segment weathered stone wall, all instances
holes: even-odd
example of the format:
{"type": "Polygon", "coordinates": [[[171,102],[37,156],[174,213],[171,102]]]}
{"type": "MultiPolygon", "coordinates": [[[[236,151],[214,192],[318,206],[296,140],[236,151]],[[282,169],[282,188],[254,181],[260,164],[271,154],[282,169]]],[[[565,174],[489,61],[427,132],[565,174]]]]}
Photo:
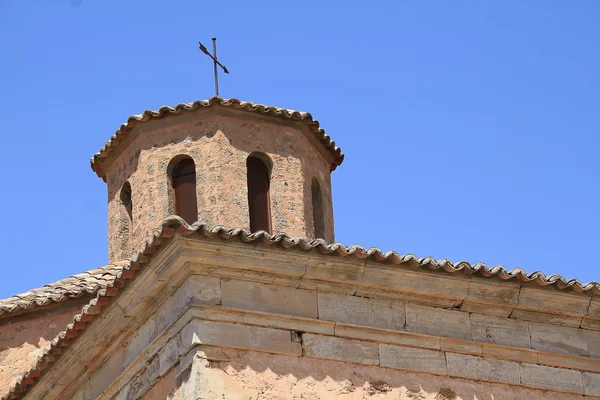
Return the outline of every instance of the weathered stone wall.
{"type": "Polygon", "coordinates": [[[259,394],[266,398],[317,398],[385,396],[389,398],[462,398],[567,399],[600,397],[600,337],[595,306],[598,296],[589,292],[540,288],[536,284],[430,271],[362,260],[356,257],[327,256],[263,247],[252,247],[245,243],[176,236],[171,245],[140,264],[140,275],[83,331],[56,363],[30,391],[27,398],[115,400],[164,397],[196,399],[236,398],[236,391],[250,397],[259,394]],[[368,265],[359,273],[359,286],[354,286],[356,267],[368,265]],[[504,298],[499,308],[491,299],[504,298]]]}
{"type": "Polygon", "coordinates": [[[294,357],[254,352],[245,352],[228,349],[223,351],[230,357],[229,361],[214,362],[198,356],[189,369],[176,378],[171,376],[157,382],[144,400],[168,399],[172,400],[262,399],[296,400],[341,399],[353,400],[366,399],[431,400],[486,400],[491,399],[514,400],[563,400],[582,399],[580,395],[572,395],[478,381],[460,379],[346,363],[336,361],[294,357]],[[159,393],[164,397],[154,396],[159,393]]]}
{"type": "Polygon", "coordinates": [[[127,232],[124,227],[127,217],[119,195],[123,184],[128,180],[132,188],[133,216],[133,236],[131,243],[134,251],[141,249],[148,236],[165,217],[174,213],[167,169],[170,161],[178,155],[189,155],[196,164],[198,219],[204,223],[239,228],[249,228],[246,173],[246,159],[250,153],[259,152],[266,154],[272,161],[271,182],[271,210],[273,231],[286,233],[293,236],[300,235],[314,238],[311,195],[311,183],[313,176],[319,180],[323,197],[325,225],[325,240],[334,240],[332,198],[329,162],[317,150],[301,130],[302,126],[274,122],[270,119],[251,115],[246,117],[205,114],[201,116],[174,116],[162,121],[149,122],[134,129],[145,129],[130,143],[120,145],[126,149],[107,167],[109,227],[109,262],[130,258],[131,254],[127,232]]]}
{"type": "Polygon", "coordinates": [[[23,315],[10,320],[6,318],[0,321],[0,393],[5,393],[16,378],[31,368],[38,356],[48,347],[50,342],[72,319],[74,311],[70,310],[64,311],[59,310],[44,315],[40,315],[27,319],[23,315]]]}
{"type": "Polygon", "coordinates": [[[94,374],[76,398],[153,399],[168,395],[172,399],[219,399],[225,394],[230,398],[250,398],[257,395],[267,398],[363,398],[378,394],[384,398],[415,399],[462,399],[484,398],[487,393],[503,399],[573,399],[588,395],[600,396],[600,332],[569,327],[438,308],[384,299],[374,299],[243,281],[193,275],[166,301],[154,313],[94,374]],[[198,345],[202,352],[201,359],[190,371],[186,366],[198,345]]]}

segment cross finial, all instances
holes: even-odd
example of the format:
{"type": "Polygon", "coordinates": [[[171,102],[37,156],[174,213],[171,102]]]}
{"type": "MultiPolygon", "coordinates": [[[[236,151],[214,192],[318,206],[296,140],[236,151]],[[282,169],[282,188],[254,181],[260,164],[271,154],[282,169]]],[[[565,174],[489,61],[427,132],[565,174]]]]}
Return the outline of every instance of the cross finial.
{"type": "Polygon", "coordinates": [[[217,58],[216,43],[216,37],[212,37],[213,45],[213,54],[211,55],[206,47],[200,42],[198,42],[200,50],[210,57],[214,63],[214,70],[215,88],[216,96],[219,96],[218,81],[218,71],[217,66],[220,66],[226,74],[230,74],[226,67],[219,62],[217,58]]]}

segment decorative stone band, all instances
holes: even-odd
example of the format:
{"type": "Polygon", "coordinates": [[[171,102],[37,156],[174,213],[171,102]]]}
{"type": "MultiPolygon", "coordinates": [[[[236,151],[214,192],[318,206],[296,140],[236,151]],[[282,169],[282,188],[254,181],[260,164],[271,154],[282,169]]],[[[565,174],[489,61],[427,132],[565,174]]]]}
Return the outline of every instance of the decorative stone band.
{"type": "MultiPolygon", "coordinates": [[[[515,348],[511,346],[457,339],[424,334],[369,327],[361,325],[331,322],[299,317],[288,316],[222,307],[193,307],[190,313],[194,318],[238,324],[242,323],[250,325],[289,330],[296,332],[302,332],[303,344],[307,333],[324,336],[333,336],[346,340],[357,340],[363,343],[372,342],[411,348],[420,349],[424,351],[414,350],[419,354],[427,355],[427,351],[448,352],[534,364],[543,364],[548,366],[561,367],[569,369],[600,373],[600,360],[588,357],[558,354],[544,351],[515,348]]],[[[348,357],[339,360],[354,362],[362,364],[371,364],[370,358],[361,359],[362,355],[356,358],[348,357]]],[[[303,353],[292,353],[296,355],[315,355],[319,353],[305,348],[303,353]]],[[[205,344],[224,345],[224,342],[207,342],[206,337],[200,336],[205,344]]],[[[410,364],[406,364],[406,368],[398,369],[409,369],[410,364]]],[[[426,369],[421,372],[434,372],[426,369]]],[[[246,340],[255,340],[253,336],[246,340]]],[[[337,359],[333,356],[324,358],[337,359]]],[[[375,365],[380,365],[378,361],[375,365]]]]}
{"type": "MultiPolygon", "coordinates": [[[[172,367],[183,368],[181,361],[193,347],[201,346],[210,361],[227,361],[227,349],[234,349],[345,362],[408,371],[571,393],[600,396],[600,373],[587,371],[588,367],[600,372],[598,361],[583,361],[584,357],[563,356],[546,359],[546,353],[532,350],[516,350],[507,346],[491,345],[461,340],[449,340],[429,335],[415,334],[310,319],[213,306],[194,306],[165,333],[154,340],[146,335],[136,335],[134,347],[140,349],[135,358],[127,362],[128,368],[106,391],[102,385],[86,387],[82,398],[110,399],[118,395],[142,395],[156,379],[165,375],[172,367]]],[[[95,376],[109,375],[107,370],[115,367],[114,363],[106,363],[95,376]]]]}

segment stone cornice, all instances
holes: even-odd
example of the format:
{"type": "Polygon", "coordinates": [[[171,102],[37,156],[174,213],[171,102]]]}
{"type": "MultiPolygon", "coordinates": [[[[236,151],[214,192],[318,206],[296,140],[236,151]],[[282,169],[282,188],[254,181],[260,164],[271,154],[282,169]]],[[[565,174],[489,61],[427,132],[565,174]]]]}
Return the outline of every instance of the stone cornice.
{"type": "MultiPolygon", "coordinates": [[[[24,376],[10,394],[10,398],[21,398],[34,383],[41,381],[34,389],[34,396],[52,398],[47,390],[51,382],[64,382],[77,379],[75,366],[83,363],[89,371],[99,368],[109,355],[114,353],[121,342],[116,339],[135,332],[161,303],[167,299],[191,273],[226,281],[232,279],[315,293],[335,293],[362,299],[377,298],[449,309],[456,313],[467,315],[471,312],[499,317],[513,316],[521,319],[575,327],[596,328],[598,317],[597,297],[588,291],[578,292],[536,286],[536,282],[492,279],[476,275],[447,273],[445,269],[426,267],[409,257],[405,264],[396,265],[388,254],[388,263],[375,253],[354,246],[350,251],[338,244],[330,245],[277,235],[270,237],[262,233],[251,235],[242,230],[208,229],[201,226],[190,227],[175,219],[165,223],[160,233],[130,265],[126,266],[112,284],[100,291],[98,295],[52,344],[51,348],[30,372],[24,376]],[[108,305],[99,318],[93,317],[108,305]],[[82,334],[86,339],[74,340],[82,334]],[[53,363],[60,355],[61,363],[53,363]],[[129,290],[118,289],[126,284],[129,290]],[[136,275],[140,276],[127,284],[136,275]]],[[[446,346],[466,348],[464,344],[454,345],[445,339],[446,346]]],[[[547,354],[544,359],[550,363],[552,356],[547,354]]],[[[52,386],[54,394],[59,386],[52,386]]]]}
{"type": "Polygon", "coordinates": [[[496,316],[517,318],[527,320],[588,329],[600,329],[600,316],[597,311],[599,299],[590,293],[569,292],[549,287],[540,287],[531,283],[496,280],[474,275],[448,274],[442,271],[410,265],[399,265],[352,257],[324,257],[318,253],[298,251],[269,247],[267,251],[263,246],[250,249],[245,245],[236,241],[223,241],[215,238],[198,240],[188,236],[182,243],[183,258],[190,263],[189,267],[196,273],[306,289],[372,298],[382,298],[443,308],[496,316]]]}

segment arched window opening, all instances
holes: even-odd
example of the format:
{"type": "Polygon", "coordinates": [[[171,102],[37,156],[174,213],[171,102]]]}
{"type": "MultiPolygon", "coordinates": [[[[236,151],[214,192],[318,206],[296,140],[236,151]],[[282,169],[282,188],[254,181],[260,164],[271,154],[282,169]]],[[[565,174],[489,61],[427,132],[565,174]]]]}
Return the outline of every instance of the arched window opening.
{"type": "Polygon", "coordinates": [[[325,238],[325,227],[322,192],[320,185],[317,179],[313,177],[311,185],[311,192],[312,202],[313,218],[314,232],[315,238],[325,238]]]}
{"type": "Polygon", "coordinates": [[[132,191],[131,186],[129,182],[125,182],[120,192],[120,199],[127,214],[127,218],[124,224],[122,234],[126,235],[126,239],[123,244],[127,246],[131,245],[133,225],[132,206],[132,191]]]}
{"type": "Polygon", "coordinates": [[[194,161],[190,158],[185,158],[177,163],[173,169],[172,176],[172,184],[174,195],[174,206],[175,214],[184,219],[188,224],[192,224],[197,221],[198,216],[196,186],[196,171],[194,161]]]}
{"type": "Polygon", "coordinates": [[[250,222],[250,231],[255,232],[261,230],[271,233],[271,226],[270,203],[269,197],[270,181],[269,171],[266,165],[260,158],[250,155],[247,159],[247,173],[248,199],[250,222]]]}
{"type": "Polygon", "coordinates": [[[132,193],[131,186],[129,182],[125,182],[121,190],[120,197],[122,203],[127,213],[129,219],[129,223],[133,221],[132,212],[132,193]]]}

